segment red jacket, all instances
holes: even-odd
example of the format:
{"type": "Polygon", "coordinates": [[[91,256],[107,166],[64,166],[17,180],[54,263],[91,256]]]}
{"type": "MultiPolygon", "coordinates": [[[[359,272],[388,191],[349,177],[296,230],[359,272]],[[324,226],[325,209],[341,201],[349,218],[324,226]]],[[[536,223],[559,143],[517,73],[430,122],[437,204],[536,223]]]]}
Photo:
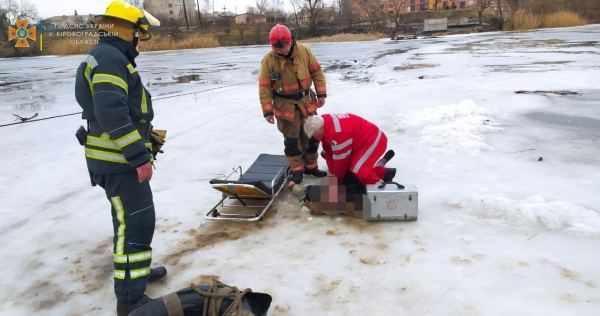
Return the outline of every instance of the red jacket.
{"type": "Polygon", "coordinates": [[[387,146],[387,139],[385,135],[377,126],[358,116],[351,114],[324,114],[324,129],[322,141],[325,157],[330,173],[342,180],[348,171],[352,172],[360,177],[367,177],[372,170],[375,163],[385,150],[387,146]]]}

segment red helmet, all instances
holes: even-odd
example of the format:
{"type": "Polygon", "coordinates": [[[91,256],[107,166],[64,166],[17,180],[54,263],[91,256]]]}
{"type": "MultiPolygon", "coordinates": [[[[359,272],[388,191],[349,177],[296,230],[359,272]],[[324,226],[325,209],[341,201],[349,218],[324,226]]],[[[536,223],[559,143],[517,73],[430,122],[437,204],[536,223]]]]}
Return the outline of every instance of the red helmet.
{"type": "Polygon", "coordinates": [[[269,39],[271,46],[276,49],[281,49],[286,47],[292,44],[293,40],[292,35],[290,31],[287,27],[283,25],[278,24],[272,28],[270,32],[269,39]]]}

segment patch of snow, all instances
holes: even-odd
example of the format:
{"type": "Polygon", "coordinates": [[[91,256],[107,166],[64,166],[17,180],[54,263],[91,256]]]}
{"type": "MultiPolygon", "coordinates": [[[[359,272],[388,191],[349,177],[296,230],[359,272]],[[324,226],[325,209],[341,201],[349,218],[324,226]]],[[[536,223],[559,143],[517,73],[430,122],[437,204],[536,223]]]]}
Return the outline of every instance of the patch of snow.
{"type": "Polygon", "coordinates": [[[469,198],[447,201],[449,206],[463,210],[469,214],[476,216],[480,219],[489,219],[498,220],[511,226],[520,227],[540,227],[552,230],[569,230],[591,235],[600,235],[600,212],[588,209],[573,203],[557,200],[549,201],[540,195],[529,196],[521,200],[517,200],[504,197],[484,195],[477,195],[469,198]]]}
{"type": "Polygon", "coordinates": [[[486,143],[485,139],[485,135],[489,133],[498,132],[503,130],[493,119],[489,110],[485,108],[477,106],[473,100],[463,100],[457,104],[413,111],[406,113],[401,113],[397,115],[399,121],[397,128],[407,130],[411,128],[419,128],[420,141],[431,146],[432,150],[448,154],[454,154],[457,152],[465,152],[475,154],[479,151],[484,150],[493,150],[493,147],[486,143]]]}

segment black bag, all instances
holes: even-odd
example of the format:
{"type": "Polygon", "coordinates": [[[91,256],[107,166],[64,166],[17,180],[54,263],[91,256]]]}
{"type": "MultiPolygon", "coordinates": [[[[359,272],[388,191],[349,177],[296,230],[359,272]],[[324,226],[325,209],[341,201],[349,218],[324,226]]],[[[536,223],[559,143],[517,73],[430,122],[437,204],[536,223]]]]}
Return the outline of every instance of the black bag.
{"type": "Polygon", "coordinates": [[[212,286],[206,285],[192,286],[150,301],[132,311],[128,316],[203,316],[205,304],[208,304],[206,315],[215,316],[236,316],[240,315],[247,316],[266,316],[272,300],[270,295],[262,293],[252,293],[250,289],[240,291],[235,287],[230,287],[215,280],[212,286]],[[214,313],[215,305],[218,310],[217,314],[214,313]],[[242,311],[238,311],[241,307],[242,311]],[[232,307],[230,311],[227,310],[232,307]]]}

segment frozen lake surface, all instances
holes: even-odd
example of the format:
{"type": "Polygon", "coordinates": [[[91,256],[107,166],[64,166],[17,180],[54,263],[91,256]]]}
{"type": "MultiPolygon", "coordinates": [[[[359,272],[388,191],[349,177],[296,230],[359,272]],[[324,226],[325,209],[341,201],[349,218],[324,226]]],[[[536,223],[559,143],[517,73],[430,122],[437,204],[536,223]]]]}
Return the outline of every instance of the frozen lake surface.
{"type": "MultiPolygon", "coordinates": [[[[152,183],[157,217],[152,265],[165,265],[170,273],[165,280],[148,286],[147,293],[153,298],[219,276],[223,282],[274,296],[269,315],[458,315],[465,316],[546,315],[598,315],[600,308],[600,140],[600,25],[510,33],[486,33],[417,40],[310,44],[325,70],[329,98],[320,113],[355,113],[382,127],[397,155],[388,165],[398,168],[397,182],[416,184],[419,190],[419,219],[415,222],[372,223],[341,217],[311,217],[285,190],[261,223],[202,223],[204,214],[221,198],[207,181],[226,174],[240,164],[245,170],[260,153],[283,154],[283,140],[277,129],[264,121],[258,98],[257,72],[269,46],[238,47],[142,53],[137,59],[138,69],[154,100],[156,128],[169,130],[164,154],[159,155],[152,183]],[[515,94],[517,90],[574,91],[575,95],[515,94]]],[[[82,151],[73,134],[82,121],[77,115],[1,128],[5,147],[0,160],[0,221],[1,315],[114,315],[115,301],[112,284],[112,228],[108,202],[100,188],[91,188],[82,151]]],[[[84,56],[52,57],[0,59],[0,125],[14,122],[14,114],[41,118],[81,111],[74,98],[74,73],[84,56]]]]}

